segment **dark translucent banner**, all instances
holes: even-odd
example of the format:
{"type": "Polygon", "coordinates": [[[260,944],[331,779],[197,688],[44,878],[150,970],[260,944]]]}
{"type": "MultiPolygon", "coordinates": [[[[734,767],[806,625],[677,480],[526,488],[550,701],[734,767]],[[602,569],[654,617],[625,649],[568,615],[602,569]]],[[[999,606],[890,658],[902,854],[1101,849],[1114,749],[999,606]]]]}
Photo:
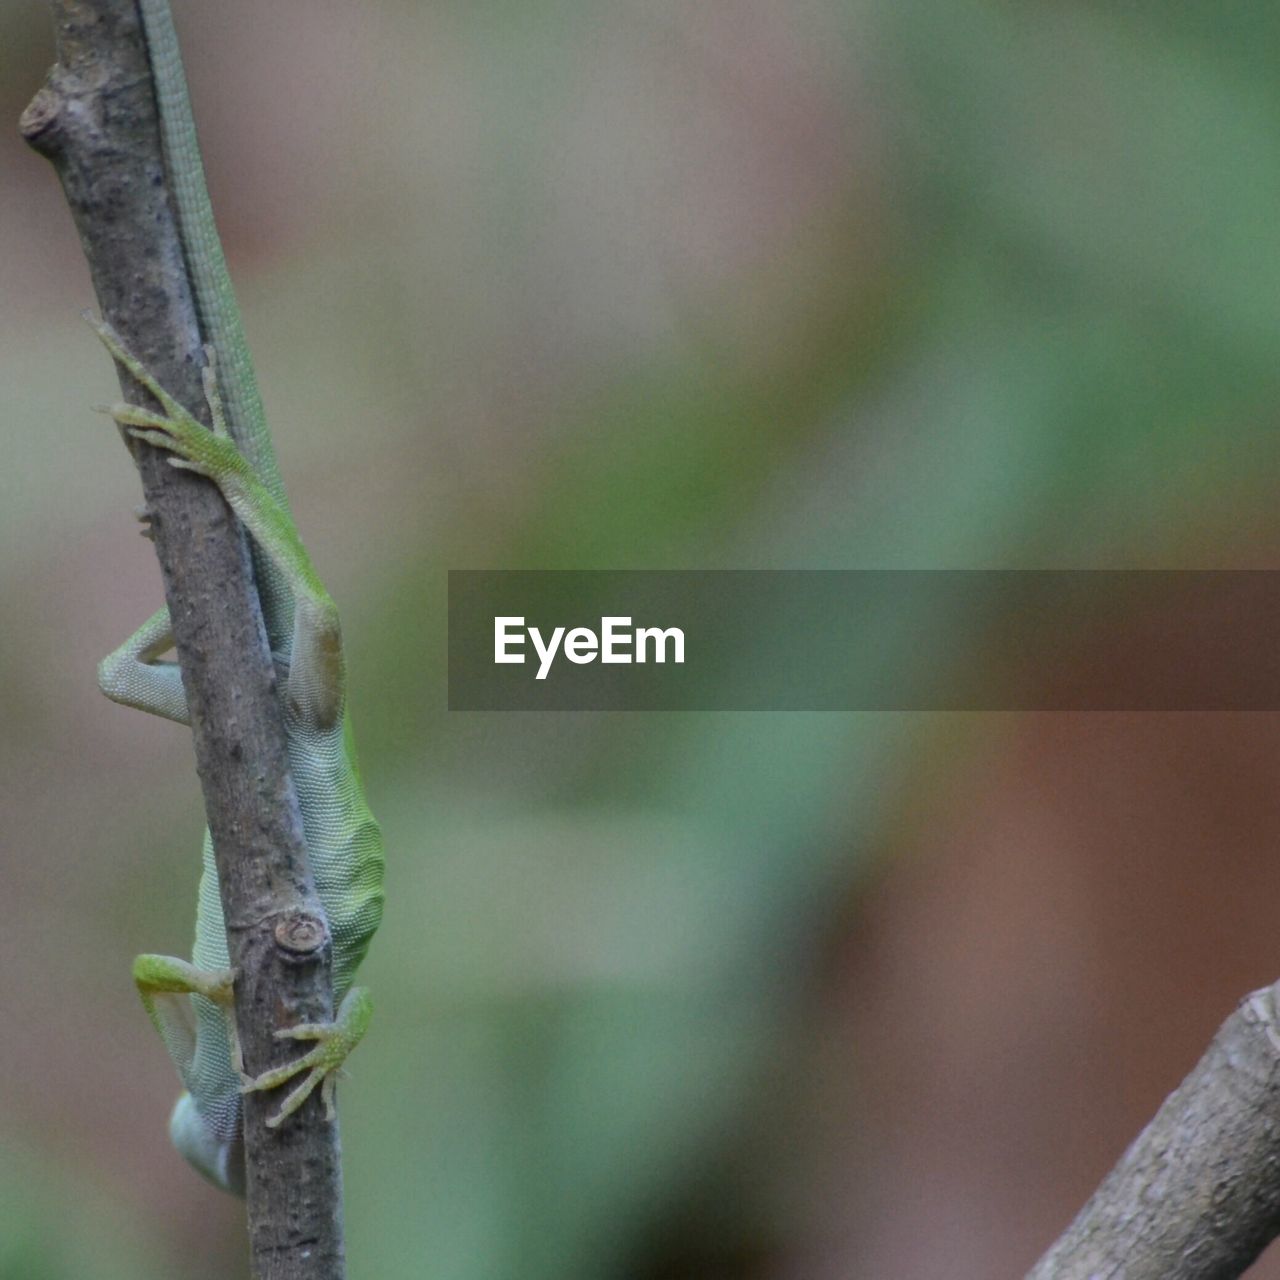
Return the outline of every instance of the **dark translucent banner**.
{"type": "Polygon", "coordinates": [[[451,571],[449,575],[449,707],[454,710],[1007,710],[1280,710],[1280,573],[1271,571],[854,571],[451,571]]]}

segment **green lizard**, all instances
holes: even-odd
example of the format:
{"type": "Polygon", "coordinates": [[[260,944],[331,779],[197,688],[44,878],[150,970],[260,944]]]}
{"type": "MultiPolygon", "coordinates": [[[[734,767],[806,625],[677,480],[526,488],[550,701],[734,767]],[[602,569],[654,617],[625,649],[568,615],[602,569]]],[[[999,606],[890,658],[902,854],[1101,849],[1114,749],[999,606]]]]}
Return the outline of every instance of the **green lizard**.
{"type": "MultiPolygon", "coordinates": [[[[139,0],[158,103],[166,167],[206,351],[204,386],[215,430],[207,430],[155,380],[105,323],[94,325],[114,359],[155,396],[163,413],[119,403],[105,410],[131,435],[170,453],[170,463],[212,479],[250,534],[254,568],[269,644],[285,683],[284,712],[290,766],[300,804],[310,864],[332,933],[335,1020],[276,1031],[277,1037],[314,1042],[314,1047],[292,1063],[252,1078],[244,1076],[234,1029],[234,985],[210,836],[205,833],[192,962],[157,954],[138,956],[132,973],[140,994],[185,1086],[169,1121],[171,1137],[181,1153],[212,1182],[234,1192],[243,1193],[242,1091],[273,1089],[306,1072],[267,1125],[278,1126],[320,1085],[327,1116],[333,1117],[333,1089],[340,1065],[365,1032],[372,1010],[368,991],[350,984],[382,915],[383,850],[380,830],[366,803],[345,701],[345,670],[338,614],[314,570],[289,513],[227,269],[212,216],[177,40],[167,0],[139,0]]],[[[173,645],[167,611],[162,609],[99,666],[99,686],[113,700],[182,723],[190,723],[179,668],[159,658],[173,645]]]]}

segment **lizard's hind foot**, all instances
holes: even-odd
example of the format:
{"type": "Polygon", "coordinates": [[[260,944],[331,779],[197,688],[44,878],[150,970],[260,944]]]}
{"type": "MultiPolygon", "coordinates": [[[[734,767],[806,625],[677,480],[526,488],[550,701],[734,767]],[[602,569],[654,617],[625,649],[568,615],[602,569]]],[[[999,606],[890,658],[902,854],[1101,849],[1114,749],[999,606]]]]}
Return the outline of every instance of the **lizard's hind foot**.
{"type": "Polygon", "coordinates": [[[332,1023],[306,1023],[274,1032],[277,1039],[311,1040],[317,1042],[312,1050],[295,1061],[252,1077],[242,1077],[242,1093],[275,1089],[305,1071],[308,1075],[285,1098],[279,1111],[265,1122],[269,1128],[277,1128],[306,1101],[317,1085],[321,1085],[321,1094],[327,1120],[335,1119],[334,1091],[343,1063],[366,1032],[372,1013],[372,1001],[368,989],[356,987],[350,990],[343,1000],[332,1023]]]}

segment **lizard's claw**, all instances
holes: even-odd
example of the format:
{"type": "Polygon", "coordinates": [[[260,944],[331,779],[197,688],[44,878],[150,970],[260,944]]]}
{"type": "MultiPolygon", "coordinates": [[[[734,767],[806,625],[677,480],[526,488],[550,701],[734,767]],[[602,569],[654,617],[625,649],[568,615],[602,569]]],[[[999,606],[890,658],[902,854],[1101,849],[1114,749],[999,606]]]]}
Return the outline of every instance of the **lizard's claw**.
{"type": "Polygon", "coordinates": [[[303,1104],[319,1084],[327,1120],[335,1119],[334,1094],[337,1079],[342,1076],[341,1066],[366,1032],[372,1012],[372,1000],[367,988],[352,988],[344,998],[332,1023],[305,1023],[276,1031],[276,1039],[313,1040],[316,1046],[295,1061],[251,1077],[241,1074],[242,1093],[275,1089],[305,1071],[307,1076],[285,1098],[278,1113],[265,1121],[269,1128],[276,1128],[303,1104]]]}

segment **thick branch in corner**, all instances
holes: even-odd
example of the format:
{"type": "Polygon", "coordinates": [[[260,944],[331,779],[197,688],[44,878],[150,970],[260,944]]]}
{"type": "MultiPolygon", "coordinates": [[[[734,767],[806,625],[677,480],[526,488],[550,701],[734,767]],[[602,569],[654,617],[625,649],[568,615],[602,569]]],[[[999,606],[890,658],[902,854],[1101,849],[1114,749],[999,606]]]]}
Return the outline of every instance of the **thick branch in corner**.
{"type": "MultiPolygon", "coordinates": [[[[328,947],[302,952],[281,944],[297,920],[325,918],[309,873],[300,815],[289,772],[278,697],[244,537],[213,485],[167,466],[160,453],[140,445],[136,451],[192,717],[195,752],[216,852],[231,959],[237,970],[237,1023],[247,1065],[254,1073],[290,1060],[297,1048],[272,1038],[276,1027],[332,1016],[328,947]]],[[[59,59],[20,122],[25,138],[54,164],[73,214],[103,314],[169,391],[203,416],[202,346],[176,225],[166,188],[156,109],[141,26],[134,0],[53,0],[59,59]]],[[[336,1280],[343,1275],[340,1166],[336,1125],[326,1122],[317,1096],[275,1134],[263,1124],[277,1100],[253,1093],[245,1099],[249,1224],[255,1276],[262,1280],[336,1280]]],[[[122,376],[125,398],[152,407],[144,390],[122,376]]],[[[86,359],[100,358],[100,348],[86,329],[86,359]]],[[[105,429],[86,413],[85,430],[105,429]]]]}
{"type": "Polygon", "coordinates": [[[1204,1056],[1127,1151],[1071,1225],[1028,1275],[1028,1280],[1092,1280],[1095,1276],[1130,1280],[1225,1280],[1242,1275],[1280,1231],[1280,1025],[1278,984],[1251,994],[1222,1025],[1204,1056]]]}

